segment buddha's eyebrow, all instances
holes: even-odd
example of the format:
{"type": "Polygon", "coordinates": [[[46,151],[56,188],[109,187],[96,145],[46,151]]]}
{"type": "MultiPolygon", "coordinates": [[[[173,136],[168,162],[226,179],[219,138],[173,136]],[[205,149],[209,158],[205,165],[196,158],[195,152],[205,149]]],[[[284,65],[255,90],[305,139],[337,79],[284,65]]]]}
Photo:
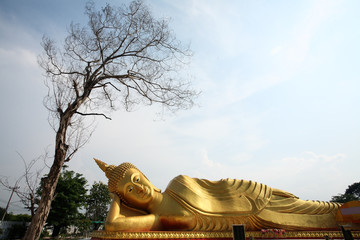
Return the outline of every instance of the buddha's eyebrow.
{"type": "Polygon", "coordinates": [[[131,180],[133,180],[138,177],[140,178],[139,174],[137,173],[133,173],[131,176],[131,180]]]}

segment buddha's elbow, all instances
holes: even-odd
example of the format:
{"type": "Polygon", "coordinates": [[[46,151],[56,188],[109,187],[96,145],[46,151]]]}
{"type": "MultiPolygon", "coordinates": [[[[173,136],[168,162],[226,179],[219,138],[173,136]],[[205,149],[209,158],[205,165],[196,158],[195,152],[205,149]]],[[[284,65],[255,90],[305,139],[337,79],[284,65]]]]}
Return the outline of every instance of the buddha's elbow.
{"type": "Polygon", "coordinates": [[[117,219],[112,221],[106,220],[105,223],[105,231],[111,231],[109,232],[120,231],[124,231],[129,230],[130,226],[129,225],[124,218],[117,219]]]}
{"type": "Polygon", "coordinates": [[[114,231],[114,227],[112,223],[107,221],[105,223],[105,231],[114,231]]]}
{"type": "Polygon", "coordinates": [[[117,227],[119,226],[115,226],[118,225],[111,221],[106,221],[105,224],[105,231],[111,231],[109,232],[118,231],[121,230],[117,227]]]}

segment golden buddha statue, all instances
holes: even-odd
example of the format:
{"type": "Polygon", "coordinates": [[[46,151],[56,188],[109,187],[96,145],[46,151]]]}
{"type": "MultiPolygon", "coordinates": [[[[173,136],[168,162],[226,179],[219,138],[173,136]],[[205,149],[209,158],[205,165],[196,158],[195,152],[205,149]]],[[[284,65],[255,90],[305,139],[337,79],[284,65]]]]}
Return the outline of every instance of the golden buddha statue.
{"type": "Polygon", "coordinates": [[[225,179],[218,181],[212,181],[194,178],[182,175],[175,177],[168,185],[163,193],[152,184],[140,170],[130,163],[124,163],[118,166],[108,165],[99,160],[95,159],[100,168],[104,171],[109,180],[108,185],[112,200],[105,224],[105,231],[165,231],[169,230],[182,231],[231,231],[233,224],[244,224],[246,230],[256,230],[278,228],[288,230],[339,230],[335,219],[336,213],[340,205],[336,203],[300,200],[293,194],[251,181],[232,179],[225,179]]]}

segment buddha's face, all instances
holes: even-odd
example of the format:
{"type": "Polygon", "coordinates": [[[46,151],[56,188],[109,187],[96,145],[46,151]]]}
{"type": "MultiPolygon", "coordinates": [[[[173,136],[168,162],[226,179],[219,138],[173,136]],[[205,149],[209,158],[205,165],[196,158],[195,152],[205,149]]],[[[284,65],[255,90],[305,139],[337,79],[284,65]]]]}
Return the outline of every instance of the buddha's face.
{"type": "Polygon", "coordinates": [[[147,209],[150,203],[154,198],[154,194],[156,194],[155,188],[151,182],[139,171],[136,169],[132,168],[126,171],[125,176],[118,184],[118,188],[126,202],[137,208],[145,210],[147,209]]]}

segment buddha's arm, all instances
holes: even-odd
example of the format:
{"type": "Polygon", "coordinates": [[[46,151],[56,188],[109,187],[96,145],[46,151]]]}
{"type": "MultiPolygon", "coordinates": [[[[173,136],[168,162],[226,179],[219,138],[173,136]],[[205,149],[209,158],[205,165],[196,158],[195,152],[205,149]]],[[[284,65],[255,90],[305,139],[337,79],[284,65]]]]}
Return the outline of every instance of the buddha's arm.
{"type": "Polygon", "coordinates": [[[113,200],[110,207],[109,212],[106,219],[105,227],[106,231],[135,231],[156,230],[160,230],[160,224],[158,216],[152,214],[133,216],[135,215],[129,216],[126,211],[122,211],[120,201],[117,195],[112,195],[113,200]]]}
{"type": "Polygon", "coordinates": [[[194,216],[181,213],[181,211],[174,211],[177,213],[167,213],[166,216],[159,216],[159,214],[142,214],[138,212],[131,212],[120,203],[118,196],[112,194],[113,201],[112,202],[106,220],[105,227],[106,231],[139,231],[162,230],[190,230],[194,228],[196,223],[194,216]]]}
{"type": "Polygon", "coordinates": [[[118,217],[110,221],[107,220],[105,224],[105,230],[108,231],[145,231],[156,230],[160,230],[160,226],[159,221],[157,216],[153,214],[149,214],[149,215],[140,216],[126,217],[118,217]]]}

